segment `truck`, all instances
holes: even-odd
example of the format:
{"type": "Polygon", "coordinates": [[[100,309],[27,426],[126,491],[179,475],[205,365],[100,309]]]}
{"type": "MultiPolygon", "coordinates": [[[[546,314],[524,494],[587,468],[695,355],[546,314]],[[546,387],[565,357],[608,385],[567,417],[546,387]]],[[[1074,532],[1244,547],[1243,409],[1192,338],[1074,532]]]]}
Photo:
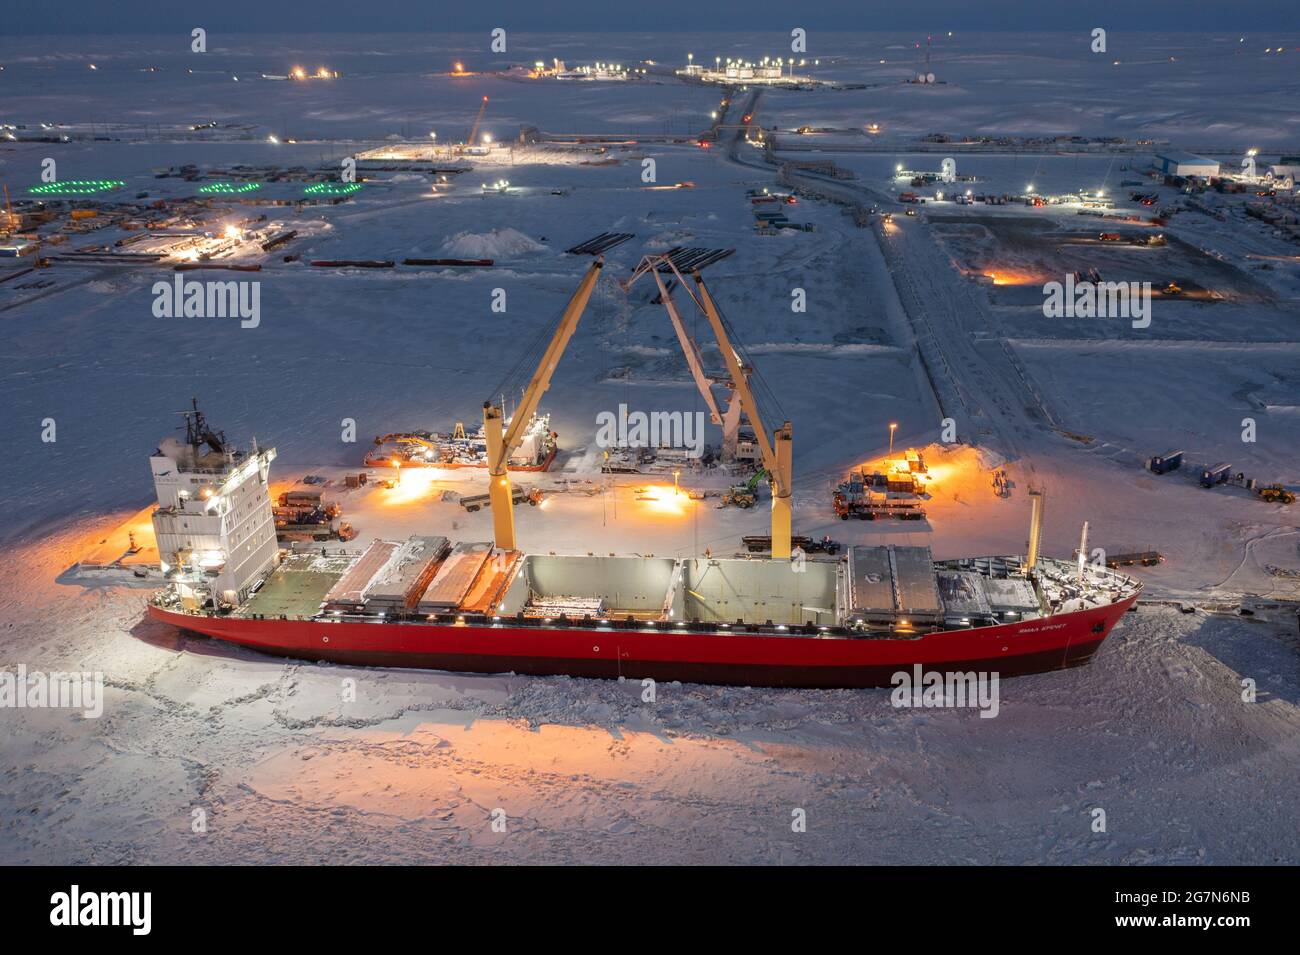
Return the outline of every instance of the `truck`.
{"type": "Polygon", "coordinates": [[[347,541],[355,539],[357,533],[350,523],[331,520],[323,523],[276,524],[276,535],[278,540],[288,542],[301,542],[334,540],[347,541]]]}
{"type": "Polygon", "coordinates": [[[313,507],[322,505],[322,492],[318,490],[299,490],[286,491],[279,495],[279,505],[283,507],[313,507]]]}
{"type": "MultiPolygon", "coordinates": [[[[873,497],[870,489],[879,476],[855,472],[850,475],[849,480],[839,485],[833,494],[832,504],[835,514],[842,520],[856,519],[865,520],[875,520],[879,518],[894,518],[904,520],[923,520],[926,513],[918,500],[890,499],[886,494],[878,493],[873,497]]],[[[895,478],[906,477],[908,487],[912,487],[911,475],[901,475],[894,473],[886,478],[886,487],[892,491],[896,485],[895,478]]]]}
{"type": "MultiPolygon", "coordinates": [[[[841,545],[827,535],[818,540],[803,535],[794,535],[791,539],[792,548],[800,548],[805,554],[818,553],[825,553],[831,555],[838,553],[841,545]]],[[[749,553],[765,553],[771,551],[771,536],[742,536],[742,543],[749,553]]]]}
{"type": "Polygon", "coordinates": [[[322,497],[322,492],[315,490],[303,490],[299,489],[281,493],[278,502],[278,509],[304,513],[316,511],[320,511],[328,518],[332,519],[340,516],[343,508],[337,503],[324,501],[322,497]]]}
{"type": "Polygon", "coordinates": [[[1184,452],[1180,450],[1175,450],[1151,457],[1146,463],[1147,469],[1160,476],[1181,467],[1184,452]]]}
{"type": "MultiPolygon", "coordinates": [[[[535,506],[541,502],[543,495],[540,489],[532,488],[512,487],[512,504],[517,506],[522,503],[526,503],[530,506],[535,506]]],[[[486,493],[461,497],[460,502],[465,509],[470,512],[476,512],[489,503],[490,495],[486,493]]]]}
{"type": "Polygon", "coordinates": [[[1202,487],[1209,488],[1225,483],[1231,478],[1232,468],[1231,463],[1224,462],[1203,469],[1199,478],[1199,482],[1202,487]]]}

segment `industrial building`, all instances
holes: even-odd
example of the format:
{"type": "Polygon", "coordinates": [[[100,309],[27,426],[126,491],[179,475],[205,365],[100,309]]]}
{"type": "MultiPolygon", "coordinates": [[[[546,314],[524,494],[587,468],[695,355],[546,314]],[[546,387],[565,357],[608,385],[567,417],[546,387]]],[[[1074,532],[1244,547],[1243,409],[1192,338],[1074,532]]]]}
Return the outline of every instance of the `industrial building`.
{"type": "Polygon", "coordinates": [[[1278,163],[1269,166],[1269,171],[1273,178],[1281,180],[1289,179],[1293,182],[1300,179],[1300,156],[1281,156],[1278,163]]]}
{"type": "Polygon", "coordinates": [[[1191,176],[1210,177],[1219,175],[1221,164],[1217,161],[1183,151],[1168,151],[1155,154],[1153,162],[1154,167],[1165,175],[1187,177],[1191,176]]]}
{"type": "Polygon", "coordinates": [[[740,59],[715,57],[715,65],[713,69],[695,62],[692,54],[688,54],[688,61],[686,67],[676,70],[677,75],[698,79],[705,82],[728,85],[741,83],[746,84],[802,86],[816,85],[818,81],[809,76],[796,74],[794,69],[808,65],[806,59],[764,57],[760,62],[752,62],[740,59]]]}

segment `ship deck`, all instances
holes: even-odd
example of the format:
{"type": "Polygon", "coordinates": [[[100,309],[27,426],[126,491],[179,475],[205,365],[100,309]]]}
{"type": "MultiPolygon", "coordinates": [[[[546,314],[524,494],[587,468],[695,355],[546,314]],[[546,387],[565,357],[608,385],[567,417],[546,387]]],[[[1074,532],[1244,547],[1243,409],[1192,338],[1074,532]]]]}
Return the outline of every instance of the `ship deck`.
{"type": "Polygon", "coordinates": [[[677,626],[736,626],[828,632],[837,631],[902,635],[985,626],[1098,607],[1121,600],[1135,589],[1137,583],[1119,572],[1089,566],[1081,577],[1075,564],[1043,558],[1031,581],[1021,570],[1021,557],[995,557],[933,562],[927,547],[853,547],[845,558],[809,560],[794,573],[786,562],[752,558],[686,559],[627,556],[540,555],[497,551],[488,543],[461,543],[448,552],[446,538],[438,538],[443,549],[424,559],[418,585],[395,604],[378,585],[411,546],[377,540],[363,553],[314,551],[287,555],[232,615],[244,618],[403,620],[527,618],[542,626],[554,619],[659,623],[677,626]],[[348,601],[335,598],[340,585],[352,595],[348,601]]]}
{"type": "Polygon", "coordinates": [[[277,568],[266,577],[261,587],[233,613],[237,617],[311,617],[318,613],[327,594],[355,561],[355,556],[340,556],[324,557],[319,554],[294,554],[285,558],[277,568]]]}

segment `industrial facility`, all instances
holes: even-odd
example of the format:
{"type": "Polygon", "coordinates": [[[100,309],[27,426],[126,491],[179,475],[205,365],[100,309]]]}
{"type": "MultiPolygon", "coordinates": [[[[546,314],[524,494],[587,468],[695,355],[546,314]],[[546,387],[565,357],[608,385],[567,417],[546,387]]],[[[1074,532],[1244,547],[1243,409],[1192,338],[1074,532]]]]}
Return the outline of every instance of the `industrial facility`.
{"type": "MultiPolygon", "coordinates": [[[[809,10],[649,8],[603,30],[588,11],[411,10],[235,11],[14,9],[0,47],[0,269],[6,561],[0,562],[0,714],[4,715],[0,861],[53,872],[52,894],[91,888],[68,866],[160,865],[152,934],[178,939],[179,890],[223,866],[308,873],[283,901],[306,912],[320,882],[385,865],[924,865],[955,884],[967,865],[1086,874],[1080,926],[1146,917],[1266,919],[1248,868],[1300,863],[1296,789],[1300,688],[1300,135],[1294,122],[1299,41],[1271,10],[1261,34],[1235,11],[1208,8],[1171,23],[1141,5],[1067,29],[1048,11],[883,11],[809,10]],[[1235,867],[1215,898],[1128,902],[1127,866],[1235,867]]],[[[986,915],[1008,891],[1001,873],[965,895],[986,915]]],[[[1030,902],[1062,897],[1064,876],[1034,874],[1030,902]]]]}

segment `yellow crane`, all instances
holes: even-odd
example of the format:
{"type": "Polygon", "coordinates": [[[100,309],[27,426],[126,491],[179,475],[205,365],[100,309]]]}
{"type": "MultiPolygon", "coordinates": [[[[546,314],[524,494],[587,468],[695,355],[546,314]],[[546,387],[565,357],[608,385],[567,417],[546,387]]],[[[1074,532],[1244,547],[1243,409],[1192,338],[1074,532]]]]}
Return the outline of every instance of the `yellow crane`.
{"type": "Polygon", "coordinates": [[[791,549],[792,425],[787,421],[769,437],[762,421],[749,381],[749,370],[744,367],[731,342],[723,321],[698,269],[691,270],[690,277],[696,289],[691,290],[669,255],[649,255],[644,257],[627,284],[628,288],[642,275],[651,273],[658,285],[661,299],[677,332],[691,372],[715,422],[724,426],[724,451],[728,441],[734,442],[739,422],[739,412],[743,411],[753,429],[772,491],[772,558],[789,558],[791,549]],[[672,293],[662,278],[665,270],[676,278],[705,316],[726,364],[733,400],[723,412],[711,394],[710,387],[713,383],[704,373],[698,348],[688,334],[672,300],[672,293]]]}
{"type": "MultiPolygon", "coordinates": [[[[516,544],[512,490],[507,469],[510,456],[517,449],[543,395],[587,305],[604,265],[598,257],[583,277],[563,313],[549,343],[506,428],[503,409],[490,401],[484,402],[484,428],[488,452],[489,496],[496,547],[514,551],[516,544]]],[[[768,437],[746,375],[710,293],[697,270],[690,273],[696,289],[689,293],[705,314],[724,359],[741,407],[752,425],[772,490],[771,538],[773,559],[789,559],[791,552],[792,429],[788,420],[768,437]]],[[[686,349],[689,360],[694,350],[686,349]]]]}
{"type": "Polygon", "coordinates": [[[489,502],[493,517],[494,538],[497,548],[514,551],[516,544],[512,493],[507,467],[511,454],[519,447],[526,428],[536,411],[541,397],[549,387],[556,367],[586,307],[603,268],[603,259],[597,258],[584,276],[563,312],[556,329],[512,417],[508,430],[504,425],[504,410],[488,401],[484,403],[484,428],[487,444],[489,479],[489,502]]]}
{"type": "Polygon", "coordinates": [[[696,299],[706,316],[725,361],[742,408],[751,423],[770,482],[772,495],[771,532],[773,559],[788,559],[791,554],[792,510],[792,425],[788,420],[769,437],[762,421],[753,392],[712,298],[698,270],[691,273],[698,295],[696,299]]]}

